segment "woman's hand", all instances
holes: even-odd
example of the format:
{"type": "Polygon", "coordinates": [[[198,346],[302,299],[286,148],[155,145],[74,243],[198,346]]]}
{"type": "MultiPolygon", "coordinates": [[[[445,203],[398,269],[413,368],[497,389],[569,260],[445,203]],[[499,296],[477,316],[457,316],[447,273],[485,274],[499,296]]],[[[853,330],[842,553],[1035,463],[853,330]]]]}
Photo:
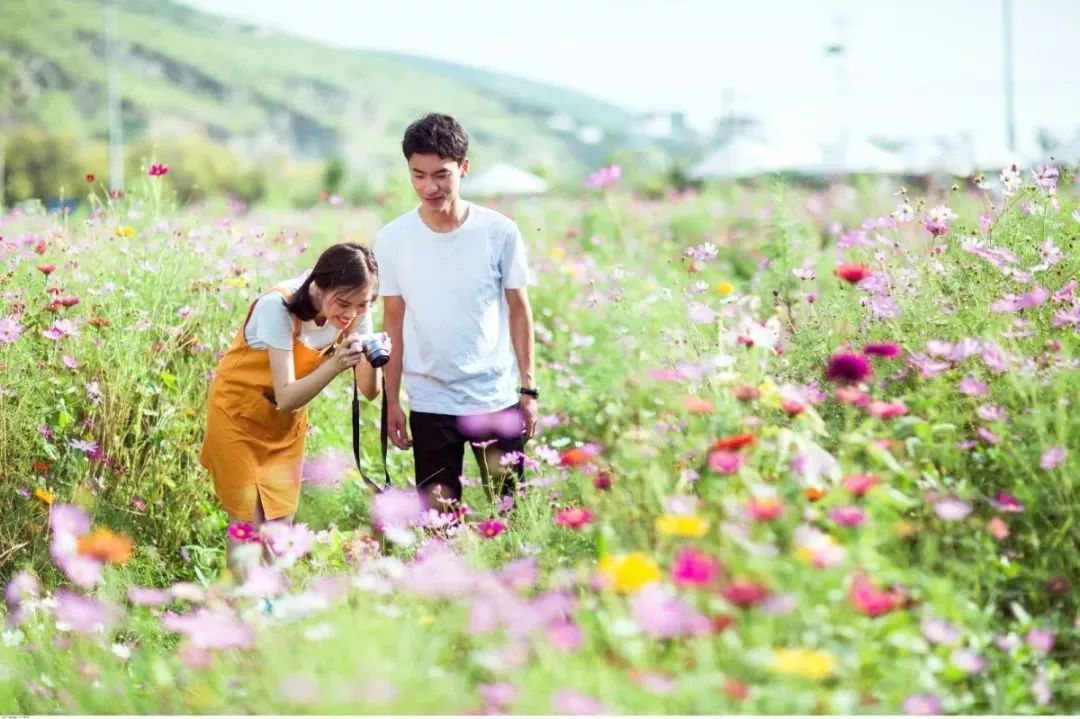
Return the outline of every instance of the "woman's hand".
{"type": "Polygon", "coordinates": [[[332,354],[330,360],[335,371],[335,375],[353,367],[365,357],[362,347],[350,343],[339,345],[332,354]]]}

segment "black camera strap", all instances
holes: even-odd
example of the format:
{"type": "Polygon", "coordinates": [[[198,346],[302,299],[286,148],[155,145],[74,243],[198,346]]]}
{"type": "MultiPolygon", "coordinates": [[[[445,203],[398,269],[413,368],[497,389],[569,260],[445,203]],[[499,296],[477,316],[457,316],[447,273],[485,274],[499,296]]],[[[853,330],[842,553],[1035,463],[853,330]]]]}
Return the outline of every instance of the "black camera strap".
{"type": "Polygon", "coordinates": [[[361,465],[359,452],[360,440],[360,407],[357,384],[354,376],[352,383],[353,392],[352,411],[352,444],[355,464],[363,480],[374,489],[375,493],[381,493],[392,487],[387,463],[388,441],[388,402],[384,375],[382,381],[382,393],[380,431],[381,454],[385,477],[385,484],[381,486],[371,479],[364,471],[361,465]]]}

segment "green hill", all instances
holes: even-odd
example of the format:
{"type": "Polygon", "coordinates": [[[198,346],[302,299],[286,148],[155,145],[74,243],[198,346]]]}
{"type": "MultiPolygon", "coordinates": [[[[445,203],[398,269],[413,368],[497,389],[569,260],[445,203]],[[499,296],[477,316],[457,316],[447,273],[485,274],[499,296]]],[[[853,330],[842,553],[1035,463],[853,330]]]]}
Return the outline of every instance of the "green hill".
{"type": "MultiPolygon", "coordinates": [[[[400,135],[407,122],[428,111],[439,110],[460,116],[473,136],[473,155],[480,161],[504,160],[525,166],[546,165],[558,175],[575,175],[601,160],[634,119],[631,114],[605,102],[543,84],[428,59],[332,47],[210,15],[167,0],[118,0],[119,71],[125,139],[204,133],[242,156],[258,158],[282,153],[292,160],[313,160],[340,155],[349,167],[377,173],[398,163],[400,135]],[[583,144],[573,132],[553,129],[548,122],[553,114],[568,115],[576,125],[603,128],[609,140],[595,144],[583,144]]],[[[4,0],[0,6],[0,131],[26,124],[101,139],[106,133],[105,25],[101,0],[4,0]]]]}

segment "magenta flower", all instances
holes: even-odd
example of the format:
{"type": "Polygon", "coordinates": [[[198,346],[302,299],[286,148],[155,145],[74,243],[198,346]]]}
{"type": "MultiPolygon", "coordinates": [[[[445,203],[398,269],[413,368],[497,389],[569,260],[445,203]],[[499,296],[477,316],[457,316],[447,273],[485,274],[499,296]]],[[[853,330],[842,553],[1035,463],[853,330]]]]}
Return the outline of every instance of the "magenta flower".
{"type": "Polygon", "coordinates": [[[486,519],[475,526],[480,535],[489,539],[496,537],[501,534],[507,529],[507,525],[496,519],[486,519]]]}
{"type": "Polygon", "coordinates": [[[995,497],[992,503],[994,507],[1000,511],[1008,513],[1020,513],[1024,512],[1024,505],[1014,496],[1006,492],[999,492],[995,497]]]}
{"type": "Polygon", "coordinates": [[[167,174],[169,170],[168,165],[160,163],[154,163],[149,166],[147,173],[150,177],[161,177],[167,174]]]}
{"type": "Polygon", "coordinates": [[[901,349],[896,343],[868,343],[863,348],[863,354],[885,358],[895,358],[901,356],[901,349]]]}
{"type": "Polygon", "coordinates": [[[256,543],[260,541],[258,534],[252,525],[247,522],[236,522],[229,525],[227,531],[229,537],[234,541],[248,543],[256,543]]]}
{"type": "Polygon", "coordinates": [[[54,341],[58,341],[77,333],[75,328],[71,321],[65,319],[54,322],[52,326],[42,333],[47,338],[54,341]]]}
{"type": "Polygon", "coordinates": [[[1043,470],[1050,471],[1057,467],[1066,459],[1067,453],[1066,448],[1062,446],[1054,446],[1047,449],[1041,457],[1040,466],[1043,470]]]}
{"type": "Polygon", "coordinates": [[[862,355],[850,352],[838,352],[831,357],[826,368],[825,375],[828,380],[844,384],[856,384],[864,381],[870,377],[872,373],[870,365],[866,358],[862,355]]]}
{"type": "Polygon", "coordinates": [[[676,584],[684,586],[703,586],[711,584],[718,578],[720,571],[720,564],[716,559],[693,548],[684,548],[679,551],[675,558],[672,570],[672,576],[676,584]]]}
{"type": "Polygon", "coordinates": [[[845,526],[857,526],[863,524],[866,519],[866,515],[859,507],[853,506],[840,506],[831,510],[829,514],[830,519],[838,524],[845,526]]]}

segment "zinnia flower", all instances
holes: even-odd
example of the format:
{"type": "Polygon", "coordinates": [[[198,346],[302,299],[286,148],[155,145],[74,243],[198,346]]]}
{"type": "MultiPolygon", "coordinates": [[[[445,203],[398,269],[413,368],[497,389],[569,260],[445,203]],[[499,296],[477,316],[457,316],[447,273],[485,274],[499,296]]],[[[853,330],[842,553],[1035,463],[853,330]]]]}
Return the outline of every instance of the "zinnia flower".
{"type": "Polygon", "coordinates": [[[560,510],[555,516],[555,522],[559,525],[573,529],[577,529],[593,521],[596,516],[592,511],[584,508],[572,508],[560,510]]]}
{"type": "Polygon", "coordinates": [[[869,362],[865,357],[859,354],[848,352],[838,352],[831,357],[827,366],[825,374],[827,379],[845,384],[856,384],[864,381],[870,377],[872,372],[869,362]]]}
{"type": "Polygon", "coordinates": [[[856,284],[866,278],[870,273],[870,269],[864,265],[856,264],[841,264],[836,267],[835,273],[837,277],[852,284],[856,284]]]}
{"type": "Polygon", "coordinates": [[[867,355],[876,356],[886,358],[894,358],[900,356],[901,350],[897,344],[891,343],[868,343],[863,348],[863,353],[867,355]]]}
{"type": "Polygon", "coordinates": [[[634,552],[624,555],[605,555],[599,560],[598,570],[616,592],[625,593],[633,593],[645,586],[661,580],[661,572],[655,561],[642,552],[634,552]]]}

